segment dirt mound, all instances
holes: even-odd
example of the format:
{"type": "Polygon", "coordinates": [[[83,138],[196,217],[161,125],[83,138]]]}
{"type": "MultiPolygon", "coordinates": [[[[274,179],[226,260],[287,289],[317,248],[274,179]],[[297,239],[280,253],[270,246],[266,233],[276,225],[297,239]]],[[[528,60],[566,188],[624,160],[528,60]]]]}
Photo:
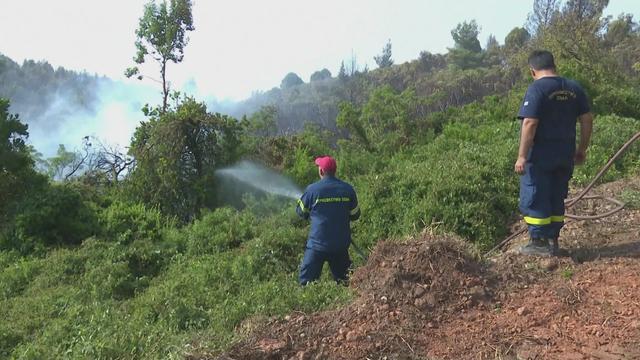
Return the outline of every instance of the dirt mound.
{"type": "Polygon", "coordinates": [[[358,298],[348,306],[342,309],[310,315],[296,314],[269,323],[251,338],[233,348],[223,359],[355,359],[374,358],[405,359],[422,358],[423,349],[413,348],[423,336],[448,318],[450,314],[488,303],[492,292],[482,266],[471,256],[469,249],[462,241],[450,238],[437,238],[427,236],[406,242],[382,242],[377,245],[366,266],[361,267],[353,274],[351,284],[358,292],[358,298]]]}
{"type": "Polygon", "coordinates": [[[487,280],[482,278],[483,270],[479,263],[471,255],[471,249],[462,241],[451,238],[425,236],[423,238],[403,243],[393,242],[381,242],[374,250],[366,266],[359,268],[352,277],[352,284],[363,298],[385,298],[384,302],[396,306],[412,306],[422,311],[421,318],[432,318],[443,312],[478,302],[488,296],[487,280]]]}

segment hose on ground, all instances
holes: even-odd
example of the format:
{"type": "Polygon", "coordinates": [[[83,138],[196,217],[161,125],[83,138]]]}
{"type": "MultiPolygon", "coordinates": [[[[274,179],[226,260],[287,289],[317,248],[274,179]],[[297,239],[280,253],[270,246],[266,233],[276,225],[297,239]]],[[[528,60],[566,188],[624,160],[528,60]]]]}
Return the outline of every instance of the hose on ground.
{"type": "MultiPolygon", "coordinates": [[[[586,196],[586,195],[595,185],[599,180],[609,169],[617,159],[625,153],[632,144],[640,138],[640,132],[638,132],[627,141],[611,158],[603,167],[592,180],[576,197],[565,200],[565,207],[567,210],[583,199],[602,199],[617,206],[613,209],[602,214],[592,215],[577,215],[568,213],[564,216],[575,221],[576,221],[601,219],[612,215],[623,209],[625,204],[620,201],[610,197],[606,197],[598,195],[586,196]]],[[[514,233],[513,233],[498,244],[486,253],[485,256],[497,250],[501,249],[512,240],[527,231],[526,227],[514,233]]]]}

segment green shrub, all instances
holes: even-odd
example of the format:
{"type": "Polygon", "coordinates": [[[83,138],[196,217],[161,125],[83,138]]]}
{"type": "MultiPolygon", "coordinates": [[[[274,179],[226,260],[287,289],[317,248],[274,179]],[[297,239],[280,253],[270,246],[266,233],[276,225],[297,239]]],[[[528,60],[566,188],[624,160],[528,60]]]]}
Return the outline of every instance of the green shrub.
{"type": "Polygon", "coordinates": [[[629,209],[640,209],[640,189],[624,189],[620,197],[621,200],[625,203],[625,207],[629,209]]]}
{"type": "Polygon", "coordinates": [[[332,155],[334,151],[330,146],[330,135],[326,130],[322,130],[319,126],[311,124],[307,124],[303,132],[296,136],[294,148],[285,151],[283,164],[285,168],[284,174],[292,178],[295,183],[305,186],[318,180],[318,175],[317,168],[313,164],[314,159],[323,155],[332,155]]]}
{"type": "Polygon", "coordinates": [[[87,270],[86,263],[88,255],[71,249],[63,248],[50,250],[47,255],[46,260],[40,259],[34,259],[30,261],[39,260],[42,264],[41,270],[29,285],[31,289],[39,289],[54,288],[60,286],[77,284],[79,280],[87,270]]]}
{"type": "MultiPolygon", "coordinates": [[[[599,116],[594,120],[594,126],[591,144],[587,153],[587,159],[584,165],[575,167],[574,180],[578,185],[584,185],[591,181],[600,170],[619,149],[627,141],[636,133],[640,127],[640,120],[629,118],[624,118],[613,115],[599,116]]],[[[632,147],[628,148],[627,152],[619,158],[603,177],[600,182],[608,182],[621,177],[627,174],[636,173],[640,168],[640,143],[636,142],[632,147]]]]}
{"type": "Polygon", "coordinates": [[[491,122],[489,118],[487,124],[473,127],[462,122],[447,124],[442,135],[429,144],[414,148],[412,152],[397,156],[390,160],[391,165],[384,171],[361,178],[356,183],[359,194],[363,216],[355,225],[357,240],[363,239],[362,244],[371,245],[378,239],[405,235],[419,232],[426,227],[440,227],[487,246],[505,233],[507,224],[516,210],[518,177],[512,171],[517,139],[517,124],[513,122],[491,122]]]}
{"type": "Polygon", "coordinates": [[[123,261],[118,262],[106,262],[94,267],[87,272],[84,279],[87,285],[87,289],[98,299],[108,299],[112,298],[118,300],[128,299],[135,296],[137,290],[146,288],[148,285],[148,279],[138,279],[131,273],[128,262],[123,261]]]}
{"type": "Polygon", "coordinates": [[[14,264],[15,263],[20,259],[20,255],[17,251],[13,250],[4,251],[0,250],[0,271],[5,270],[3,269],[14,264]]]}
{"type": "Polygon", "coordinates": [[[18,295],[27,288],[36,276],[41,272],[43,265],[41,261],[29,259],[21,259],[11,265],[5,267],[0,274],[0,284],[3,284],[0,288],[0,299],[7,299],[18,295]]]}
{"type": "Polygon", "coordinates": [[[137,240],[130,244],[126,245],[102,242],[98,240],[90,239],[85,242],[79,250],[85,258],[84,266],[85,270],[81,279],[82,286],[90,290],[91,294],[100,299],[108,299],[123,300],[131,298],[144,291],[156,277],[160,275],[179,253],[172,243],[154,243],[149,240],[137,240]]]}
{"type": "Polygon", "coordinates": [[[163,217],[159,210],[155,208],[148,208],[144,205],[139,203],[134,204],[118,201],[116,201],[99,213],[99,219],[103,232],[103,237],[109,240],[112,240],[122,244],[128,244],[138,240],[149,240],[155,242],[161,239],[163,229],[172,225],[172,222],[163,217]]]}
{"type": "Polygon", "coordinates": [[[11,230],[5,234],[3,242],[0,247],[17,249],[24,254],[43,250],[47,247],[57,245],[77,245],[84,239],[98,232],[98,226],[95,211],[84,201],[79,193],[70,186],[62,185],[53,185],[46,188],[41,192],[30,194],[20,205],[11,230]]]}
{"type": "Polygon", "coordinates": [[[219,208],[212,211],[204,213],[202,217],[183,229],[182,234],[185,240],[186,248],[187,255],[196,255],[211,254],[235,248],[252,237],[254,232],[255,220],[250,212],[242,212],[229,208],[219,208]]]}
{"type": "Polygon", "coordinates": [[[624,117],[629,117],[639,119],[640,117],[640,94],[637,87],[624,87],[609,85],[605,85],[600,91],[598,95],[593,100],[594,113],[603,114],[613,114],[624,117]]]}
{"type": "Polygon", "coordinates": [[[8,358],[24,358],[28,359],[57,358],[64,357],[62,341],[65,335],[69,337],[71,333],[69,327],[60,332],[60,336],[55,340],[43,346],[39,343],[46,339],[42,336],[50,329],[45,325],[50,325],[60,321],[81,327],[82,321],[77,322],[77,318],[71,309],[76,307],[78,303],[77,296],[81,290],[67,285],[63,285],[45,289],[31,289],[23,295],[6,300],[1,303],[3,311],[3,319],[0,323],[0,356],[8,358]]]}

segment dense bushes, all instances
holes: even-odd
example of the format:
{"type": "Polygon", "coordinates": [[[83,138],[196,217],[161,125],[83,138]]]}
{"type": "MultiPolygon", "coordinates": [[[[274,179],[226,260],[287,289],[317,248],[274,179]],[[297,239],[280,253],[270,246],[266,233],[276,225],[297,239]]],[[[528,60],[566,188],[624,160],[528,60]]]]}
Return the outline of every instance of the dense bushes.
{"type": "Polygon", "coordinates": [[[160,239],[160,236],[164,228],[168,228],[172,226],[172,222],[164,217],[159,210],[153,208],[149,209],[145,205],[120,201],[116,201],[100,212],[99,220],[102,230],[102,234],[105,239],[118,242],[125,245],[137,240],[145,239],[154,242],[160,239]]]}
{"type": "Polygon", "coordinates": [[[183,229],[174,232],[173,237],[173,241],[180,243],[185,252],[189,256],[195,256],[209,254],[214,254],[239,247],[243,243],[251,239],[256,229],[257,222],[251,213],[247,212],[240,213],[230,208],[219,208],[213,211],[205,213],[202,217],[183,229]]]}
{"type": "MultiPolygon", "coordinates": [[[[640,130],[640,119],[625,118],[613,115],[607,116],[598,116],[594,121],[594,131],[591,144],[588,153],[587,160],[583,166],[576,167],[574,178],[577,183],[581,184],[585,184],[590,181],[597,173],[609,160],[621,146],[640,130]]],[[[640,168],[640,147],[637,142],[610,168],[600,182],[606,182],[611,181],[627,174],[637,173],[640,168]]]]}
{"type": "Polygon", "coordinates": [[[517,178],[512,171],[512,162],[517,142],[517,123],[487,119],[487,123],[476,127],[461,122],[448,125],[441,136],[431,143],[412,149],[411,153],[398,154],[390,162],[390,166],[379,172],[360,179],[356,183],[364,216],[356,226],[358,236],[372,243],[377,239],[419,232],[426,227],[440,227],[486,245],[490,244],[505,232],[507,224],[515,210],[517,178]]]}
{"type": "Polygon", "coordinates": [[[20,204],[13,220],[13,224],[5,233],[2,243],[3,248],[15,248],[24,253],[43,250],[46,246],[61,245],[70,245],[77,244],[97,231],[97,220],[95,212],[82,198],[79,192],[68,185],[52,185],[34,193],[30,193],[20,204]]]}
{"type": "MultiPolygon", "coordinates": [[[[0,279],[3,289],[0,305],[3,309],[3,320],[0,324],[0,357],[22,356],[28,358],[57,357],[126,358],[164,358],[179,357],[184,351],[183,343],[218,350],[234,339],[234,329],[240,326],[249,326],[247,320],[257,316],[256,323],[263,316],[283,314],[295,309],[309,311],[342,303],[349,298],[348,290],[326,281],[301,289],[295,279],[295,270],[299,262],[306,233],[305,229],[292,224],[289,215],[259,219],[247,210],[241,212],[225,208],[205,214],[200,220],[179,230],[175,228],[161,233],[156,241],[140,238],[127,245],[91,238],[75,249],[52,250],[45,259],[28,258],[18,261],[8,253],[1,253],[8,259],[1,261],[0,279]]],[[[283,213],[291,215],[292,210],[289,206],[283,213]]]]}

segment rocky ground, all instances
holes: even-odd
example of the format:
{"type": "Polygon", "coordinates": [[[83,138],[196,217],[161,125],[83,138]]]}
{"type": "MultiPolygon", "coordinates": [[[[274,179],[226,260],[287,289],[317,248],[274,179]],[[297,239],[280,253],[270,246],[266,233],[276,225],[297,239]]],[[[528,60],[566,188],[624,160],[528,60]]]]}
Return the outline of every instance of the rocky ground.
{"type": "MultiPolygon", "coordinates": [[[[350,305],[336,310],[310,314],[294,313],[265,323],[227,353],[214,358],[221,359],[640,359],[640,212],[636,205],[605,219],[586,222],[570,222],[563,231],[561,245],[566,251],[565,256],[557,258],[534,258],[520,256],[515,250],[526,241],[526,235],[516,239],[502,252],[482,258],[460,240],[427,234],[405,242],[380,242],[373,251],[367,264],[353,274],[351,285],[358,295],[350,305]]],[[[640,194],[640,178],[603,185],[593,192],[611,196],[640,194]]],[[[571,210],[581,214],[601,213],[610,206],[599,201],[584,201],[571,210]]],[[[203,355],[192,358],[211,358],[203,355]]]]}

